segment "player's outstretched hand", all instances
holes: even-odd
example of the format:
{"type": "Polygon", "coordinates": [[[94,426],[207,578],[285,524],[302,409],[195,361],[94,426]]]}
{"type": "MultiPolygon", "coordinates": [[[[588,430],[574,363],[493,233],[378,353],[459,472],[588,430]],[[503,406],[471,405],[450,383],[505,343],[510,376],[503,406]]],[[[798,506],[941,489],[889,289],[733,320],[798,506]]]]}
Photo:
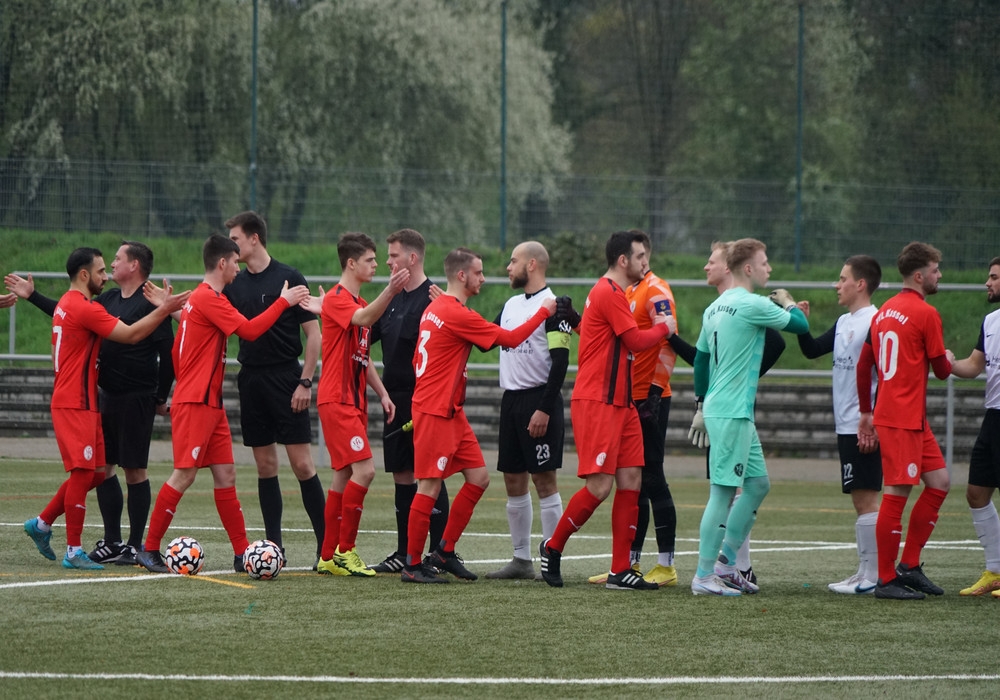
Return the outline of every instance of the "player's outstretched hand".
{"type": "Polygon", "coordinates": [[[702,408],[702,404],[700,401],[696,403],[696,409],[688,435],[689,439],[693,445],[699,448],[707,448],[710,444],[709,438],[705,424],[702,408]]]}
{"type": "Polygon", "coordinates": [[[27,279],[23,278],[16,274],[10,273],[4,277],[4,283],[8,292],[15,294],[18,298],[27,299],[34,291],[33,275],[29,274],[27,279]]]}
{"type": "Polygon", "coordinates": [[[541,307],[546,310],[548,315],[547,317],[551,317],[557,315],[557,303],[555,299],[549,298],[543,301],[541,307]]]}
{"type": "Polygon", "coordinates": [[[795,300],[787,290],[782,288],[780,288],[773,291],[769,296],[772,301],[783,309],[788,310],[796,305],[795,300]]]}
{"type": "MultiPolygon", "coordinates": [[[[173,293],[173,289],[167,279],[163,279],[163,296],[161,306],[167,310],[171,314],[181,310],[192,293],[192,289],[176,294],[173,293]]],[[[144,288],[144,296],[145,294],[145,286],[144,288]]]]}
{"type": "Polygon", "coordinates": [[[577,312],[573,306],[571,297],[565,295],[557,297],[556,301],[557,305],[556,316],[560,322],[566,321],[570,329],[576,328],[579,324],[581,320],[581,315],[577,312]]]}
{"type": "Polygon", "coordinates": [[[13,293],[9,293],[4,295],[0,295],[0,308],[8,308],[14,306],[18,298],[16,294],[13,293]]]}
{"type": "Polygon", "coordinates": [[[286,279],[283,285],[281,296],[288,302],[289,306],[299,305],[310,296],[308,287],[304,285],[299,285],[290,288],[286,279]]]}
{"type": "Polygon", "coordinates": [[[428,295],[430,300],[433,301],[444,293],[444,290],[437,285],[433,284],[429,287],[429,291],[428,295]]]}
{"type": "Polygon", "coordinates": [[[143,292],[144,298],[154,306],[158,307],[163,305],[169,293],[167,289],[167,284],[165,279],[163,288],[157,286],[151,280],[147,280],[143,286],[143,292]]]}
{"type": "Polygon", "coordinates": [[[298,303],[300,307],[308,311],[317,315],[321,313],[322,309],[323,300],[325,296],[325,292],[321,286],[319,286],[319,296],[311,296],[307,295],[303,300],[298,303]]]}

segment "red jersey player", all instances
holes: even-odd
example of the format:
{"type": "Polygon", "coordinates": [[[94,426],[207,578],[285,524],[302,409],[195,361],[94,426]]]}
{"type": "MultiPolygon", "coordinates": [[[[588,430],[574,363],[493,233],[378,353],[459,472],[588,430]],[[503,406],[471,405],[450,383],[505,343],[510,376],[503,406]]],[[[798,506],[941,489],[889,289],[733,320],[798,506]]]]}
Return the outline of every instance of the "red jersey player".
{"type": "Polygon", "coordinates": [[[421,318],[417,346],[413,358],[416,380],[412,403],[415,460],[414,471],[418,487],[412,502],[408,527],[407,563],[400,575],[403,582],[426,583],[447,583],[422,562],[432,511],[443,479],[458,472],[463,474],[465,482],[453,501],[441,543],[436,543],[428,561],[432,566],[467,580],[476,580],[478,576],[466,569],[454,549],[490,481],[484,457],[463,409],[466,386],[466,366],[473,345],[484,350],[497,346],[513,348],[524,342],[534,329],[556,311],[556,299],[547,299],[535,315],[516,328],[508,330],[487,321],[465,305],[469,298],[478,294],[485,279],[481,257],[468,249],[458,248],[447,254],[444,265],[448,289],[427,307],[421,318]]]}
{"type": "MultiPolygon", "coordinates": [[[[264,333],[290,305],[297,304],[308,296],[308,288],[302,285],[290,288],[285,284],[278,299],[266,310],[251,320],[238,313],[221,291],[239,273],[239,246],[228,238],[213,234],[203,245],[204,280],[192,293],[183,309],[173,349],[173,359],[177,380],[172,400],[171,417],[174,469],[158,493],[151,517],[144,552],[137,554],[137,561],[152,572],[164,573],[168,571],[159,548],[183,494],[193,484],[199,468],[208,467],[213,472],[215,505],[233,547],[235,571],[242,571],[242,555],[248,544],[243,516],[235,485],[236,476],[231,435],[222,397],[222,389],[228,336],[234,333],[243,339],[254,340],[264,333]]],[[[146,296],[156,304],[155,297],[147,286],[146,296]]]]}
{"type": "Polygon", "coordinates": [[[337,285],[321,298],[310,298],[306,307],[322,316],[322,370],[318,394],[319,415],[334,472],[325,507],[325,532],[317,569],[320,574],[347,576],[374,576],[376,572],[364,564],[356,549],[356,539],[365,496],[374,477],[374,462],[367,435],[368,420],[366,386],[371,386],[378,396],[389,421],[394,418],[395,408],[373,364],[369,362],[371,326],[382,314],[391,300],[409,281],[409,269],[403,268],[393,273],[387,286],[370,305],[360,297],[361,285],[371,281],[377,268],[375,241],[361,233],[345,233],[339,239],[337,248],[342,274],[337,285]]]}
{"type": "Polygon", "coordinates": [[[636,231],[622,231],[612,234],[606,245],[607,272],[590,291],[579,327],[578,372],[571,400],[571,416],[578,457],[578,475],[587,482],[570,500],[551,538],[540,544],[542,576],[551,587],[563,586],[560,568],[561,553],[570,535],[581,527],[610,493],[612,485],[617,485],[612,514],[613,558],[606,586],[615,589],[657,590],[659,585],[644,580],[641,575],[631,569],[630,550],[638,516],[638,502],[644,458],[640,420],[632,398],[632,367],[633,353],[655,346],[672,331],[663,312],[655,314],[652,327],[640,332],[626,298],[625,288],[641,280],[647,264],[647,252],[643,245],[643,233],[636,231]]]}
{"type": "Polygon", "coordinates": [[[903,279],[903,290],[883,304],[872,320],[868,338],[859,358],[856,372],[860,413],[858,436],[861,452],[871,452],[879,442],[881,449],[884,490],[876,524],[879,581],[874,594],[877,598],[920,599],[926,594],[942,595],[943,591],[922,573],[921,553],[932,532],[950,485],[946,464],[927,420],[926,393],[929,366],[940,380],[949,377],[951,365],[944,345],[941,320],[937,311],[924,298],[936,293],[941,274],[939,267],[942,253],[928,244],[913,242],[904,247],[896,262],[903,279]],[[926,485],[910,514],[907,534],[900,564],[896,565],[902,530],[902,514],[912,488],[922,480],[926,485]],[[871,408],[871,370],[873,362],[878,369],[878,394],[873,416],[871,408]]]}
{"type": "Polygon", "coordinates": [[[66,514],[67,552],[62,563],[65,568],[102,569],[101,565],[92,561],[81,547],[87,492],[103,482],[105,474],[104,442],[97,396],[97,359],[102,338],[125,344],[133,344],[150,335],[171,312],[180,308],[190,294],[166,295],[161,306],[130,326],[109,314],[104,307],[92,301],[92,297],[100,293],[108,278],[102,252],[94,248],[78,248],[72,252],[67,261],[70,288],[60,299],[53,315],[52,353],[55,376],[51,405],[53,428],[68,477],[39,516],[26,522],[23,527],[44,557],[54,560],[56,556],[50,545],[52,523],[59,515],[66,514]]]}

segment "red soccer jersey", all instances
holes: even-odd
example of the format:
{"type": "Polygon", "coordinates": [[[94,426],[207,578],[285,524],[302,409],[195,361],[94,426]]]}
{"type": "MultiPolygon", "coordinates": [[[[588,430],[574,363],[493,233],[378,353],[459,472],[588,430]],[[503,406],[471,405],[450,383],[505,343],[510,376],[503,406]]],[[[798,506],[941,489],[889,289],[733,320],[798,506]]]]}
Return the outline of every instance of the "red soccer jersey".
{"type": "Polygon", "coordinates": [[[97,390],[97,360],[101,339],[109,336],[118,323],[118,319],[110,315],[103,306],[94,302],[77,290],[69,290],[60,299],[53,315],[52,332],[54,375],[54,386],[50,404],[52,408],[80,409],[98,411],[97,390]]]}
{"type": "Polygon", "coordinates": [[[601,278],[588,295],[579,328],[580,340],[578,351],[578,372],[572,395],[572,400],[587,399],[623,407],[631,405],[631,376],[633,356],[619,337],[637,326],[629,307],[624,290],[609,278],[601,278]]]}
{"type": "Polygon", "coordinates": [[[872,349],[874,353],[878,375],[878,392],[873,418],[874,424],[911,430],[923,430],[926,414],[926,396],[930,359],[945,354],[942,325],[938,312],[918,293],[909,289],[904,289],[883,304],[872,320],[870,329],[872,349]]]}
{"type": "Polygon", "coordinates": [[[247,320],[231,305],[227,298],[203,282],[195,289],[182,310],[180,322],[173,349],[173,358],[176,380],[173,398],[173,403],[200,403],[218,408],[222,407],[222,384],[224,379],[227,338],[247,320]]]}
{"type": "Polygon", "coordinates": [[[322,369],[317,397],[317,405],[328,403],[339,403],[353,406],[363,411],[367,411],[366,383],[370,352],[371,328],[353,325],[351,319],[356,311],[368,305],[363,299],[355,296],[339,283],[324,296],[321,312],[322,334],[322,369]]]}
{"type": "Polygon", "coordinates": [[[466,385],[466,365],[473,345],[487,349],[494,345],[501,329],[464,305],[455,296],[441,295],[424,310],[419,327],[417,346],[413,358],[416,380],[412,403],[413,410],[449,418],[464,404],[466,385]]]}

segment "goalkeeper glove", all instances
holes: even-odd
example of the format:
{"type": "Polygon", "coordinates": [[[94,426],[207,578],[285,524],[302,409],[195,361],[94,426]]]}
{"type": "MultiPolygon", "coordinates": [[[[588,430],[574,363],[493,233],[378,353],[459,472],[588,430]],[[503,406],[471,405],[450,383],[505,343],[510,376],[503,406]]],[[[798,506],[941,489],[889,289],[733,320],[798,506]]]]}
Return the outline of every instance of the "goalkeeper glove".
{"type": "Polygon", "coordinates": [[[647,398],[638,407],[638,413],[641,421],[653,427],[658,427],[659,423],[659,414],[661,397],[663,389],[651,384],[647,398]]]}
{"type": "Polygon", "coordinates": [[[773,291],[769,296],[770,300],[787,311],[796,305],[796,302],[786,289],[781,288],[773,291]]]}
{"type": "Polygon", "coordinates": [[[556,312],[556,319],[561,323],[565,321],[568,325],[570,330],[577,327],[581,320],[580,314],[573,308],[572,299],[568,296],[559,296],[556,300],[557,307],[556,312]]]}
{"type": "Polygon", "coordinates": [[[695,412],[690,429],[689,428],[688,438],[694,446],[701,448],[705,448],[709,446],[709,438],[705,424],[702,408],[702,401],[697,399],[695,407],[695,412]]]}

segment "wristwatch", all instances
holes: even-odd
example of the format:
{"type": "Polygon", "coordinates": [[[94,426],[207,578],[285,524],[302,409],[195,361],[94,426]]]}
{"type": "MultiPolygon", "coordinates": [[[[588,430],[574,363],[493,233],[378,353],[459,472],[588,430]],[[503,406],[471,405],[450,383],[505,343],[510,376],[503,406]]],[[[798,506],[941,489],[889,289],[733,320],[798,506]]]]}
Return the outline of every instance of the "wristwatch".
{"type": "Polygon", "coordinates": [[[312,380],[313,379],[305,378],[298,379],[298,384],[306,388],[311,388],[313,383],[312,380]]]}

